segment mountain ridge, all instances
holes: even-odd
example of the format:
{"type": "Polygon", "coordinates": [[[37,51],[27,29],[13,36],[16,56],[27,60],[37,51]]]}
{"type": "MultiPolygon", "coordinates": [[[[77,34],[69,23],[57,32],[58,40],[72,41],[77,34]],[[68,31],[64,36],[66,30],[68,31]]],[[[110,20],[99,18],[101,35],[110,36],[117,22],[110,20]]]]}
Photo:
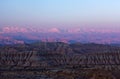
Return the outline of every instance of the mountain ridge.
{"type": "Polygon", "coordinates": [[[7,26],[5,27],[0,28],[0,45],[1,43],[6,44],[16,44],[17,42],[22,44],[26,42],[29,42],[29,40],[34,41],[39,40],[37,41],[50,42],[58,42],[73,43],[78,42],[87,43],[91,43],[108,44],[120,44],[120,35],[119,37],[120,32],[118,30],[114,31],[116,30],[104,29],[98,29],[92,28],[88,29],[80,28],[71,28],[67,29],[53,28],[44,29],[42,28],[37,28],[39,29],[35,28],[31,27],[31,28],[18,27],[14,27],[7,26]],[[6,42],[8,43],[3,43],[6,42]]]}

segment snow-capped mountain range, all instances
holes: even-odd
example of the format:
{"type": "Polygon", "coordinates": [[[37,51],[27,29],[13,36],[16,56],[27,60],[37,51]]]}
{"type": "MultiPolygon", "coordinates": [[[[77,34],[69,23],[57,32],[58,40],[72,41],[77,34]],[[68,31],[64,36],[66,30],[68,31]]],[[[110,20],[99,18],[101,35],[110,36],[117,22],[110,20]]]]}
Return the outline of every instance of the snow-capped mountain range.
{"type": "Polygon", "coordinates": [[[8,26],[4,27],[1,27],[0,30],[0,44],[19,44],[17,43],[23,44],[27,42],[29,43],[32,42],[36,41],[53,42],[60,42],[71,43],[75,42],[90,43],[92,42],[93,43],[111,44],[114,43],[120,43],[120,38],[119,33],[120,35],[119,28],[118,30],[110,29],[103,29],[87,28],[80,28],[80,27],[64,29],[65,28],[42,28],[26,27],[17,27],[8,26]]]}

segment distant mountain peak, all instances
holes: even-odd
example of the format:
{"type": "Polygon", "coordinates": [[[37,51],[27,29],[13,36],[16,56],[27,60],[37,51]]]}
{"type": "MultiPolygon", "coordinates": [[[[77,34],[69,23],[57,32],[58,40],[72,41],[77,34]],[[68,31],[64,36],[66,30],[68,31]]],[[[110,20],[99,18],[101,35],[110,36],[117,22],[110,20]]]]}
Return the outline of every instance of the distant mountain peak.
{"type": "Polygon", "coordinates": [[[48,30],[48,32],[59,33],[60,33],[60,30],[57,28],[52,28],[48,30]]]}
{"type": "Polygon", "coordinates": [[[27,28],[19,27],[15,26],[17,27],[11,26],[5,26],[7,27],[3,27],[2,30],[3,34],[4,32],[7,33],[15,33],[22,32],[23,33],[28,32],[27,28]]]}

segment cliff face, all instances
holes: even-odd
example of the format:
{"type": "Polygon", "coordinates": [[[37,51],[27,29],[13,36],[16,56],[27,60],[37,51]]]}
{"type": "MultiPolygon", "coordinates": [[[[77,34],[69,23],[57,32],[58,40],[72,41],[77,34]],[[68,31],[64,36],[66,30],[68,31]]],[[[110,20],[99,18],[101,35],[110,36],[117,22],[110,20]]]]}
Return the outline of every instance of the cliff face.
{"type": "Polygon", "coordinates": [[[107,45],[97,44],[79,44],[81,43],[73,44],[68,44],[60,42],[36,42],[38,43],[28,44],[21,45],[9,46],[1,46],[0,49],[0,66],[3,67],[8,67],[13,68],[18,66],[19,67],[23,67],[23,68],[39,66],[40,67],[51,67],[56,66],[64,67],[87,68],[101,69],[112,70],[119,70],[120,68],[120,47],[111,46],[107,45]]]}

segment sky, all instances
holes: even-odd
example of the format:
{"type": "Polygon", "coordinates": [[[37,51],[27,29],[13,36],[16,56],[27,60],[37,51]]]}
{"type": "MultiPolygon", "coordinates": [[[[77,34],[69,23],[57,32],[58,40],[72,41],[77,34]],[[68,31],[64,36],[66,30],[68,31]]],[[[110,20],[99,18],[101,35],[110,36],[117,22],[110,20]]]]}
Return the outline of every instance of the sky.
{"type": "Polygon", "coordinates": [[[97,27],[109,27],[107,28],[114,27],[120,27],[120,0],[0,0],[0,27],[7,25],[9,25],[13,26],[17,25],[22,27],[23,26],[25,27],[31,25],[31,26],[40,27],[68,27],[66,28],[73,27],[83,27],[81,26],[88,27],[92,26],[97,27]]]}

